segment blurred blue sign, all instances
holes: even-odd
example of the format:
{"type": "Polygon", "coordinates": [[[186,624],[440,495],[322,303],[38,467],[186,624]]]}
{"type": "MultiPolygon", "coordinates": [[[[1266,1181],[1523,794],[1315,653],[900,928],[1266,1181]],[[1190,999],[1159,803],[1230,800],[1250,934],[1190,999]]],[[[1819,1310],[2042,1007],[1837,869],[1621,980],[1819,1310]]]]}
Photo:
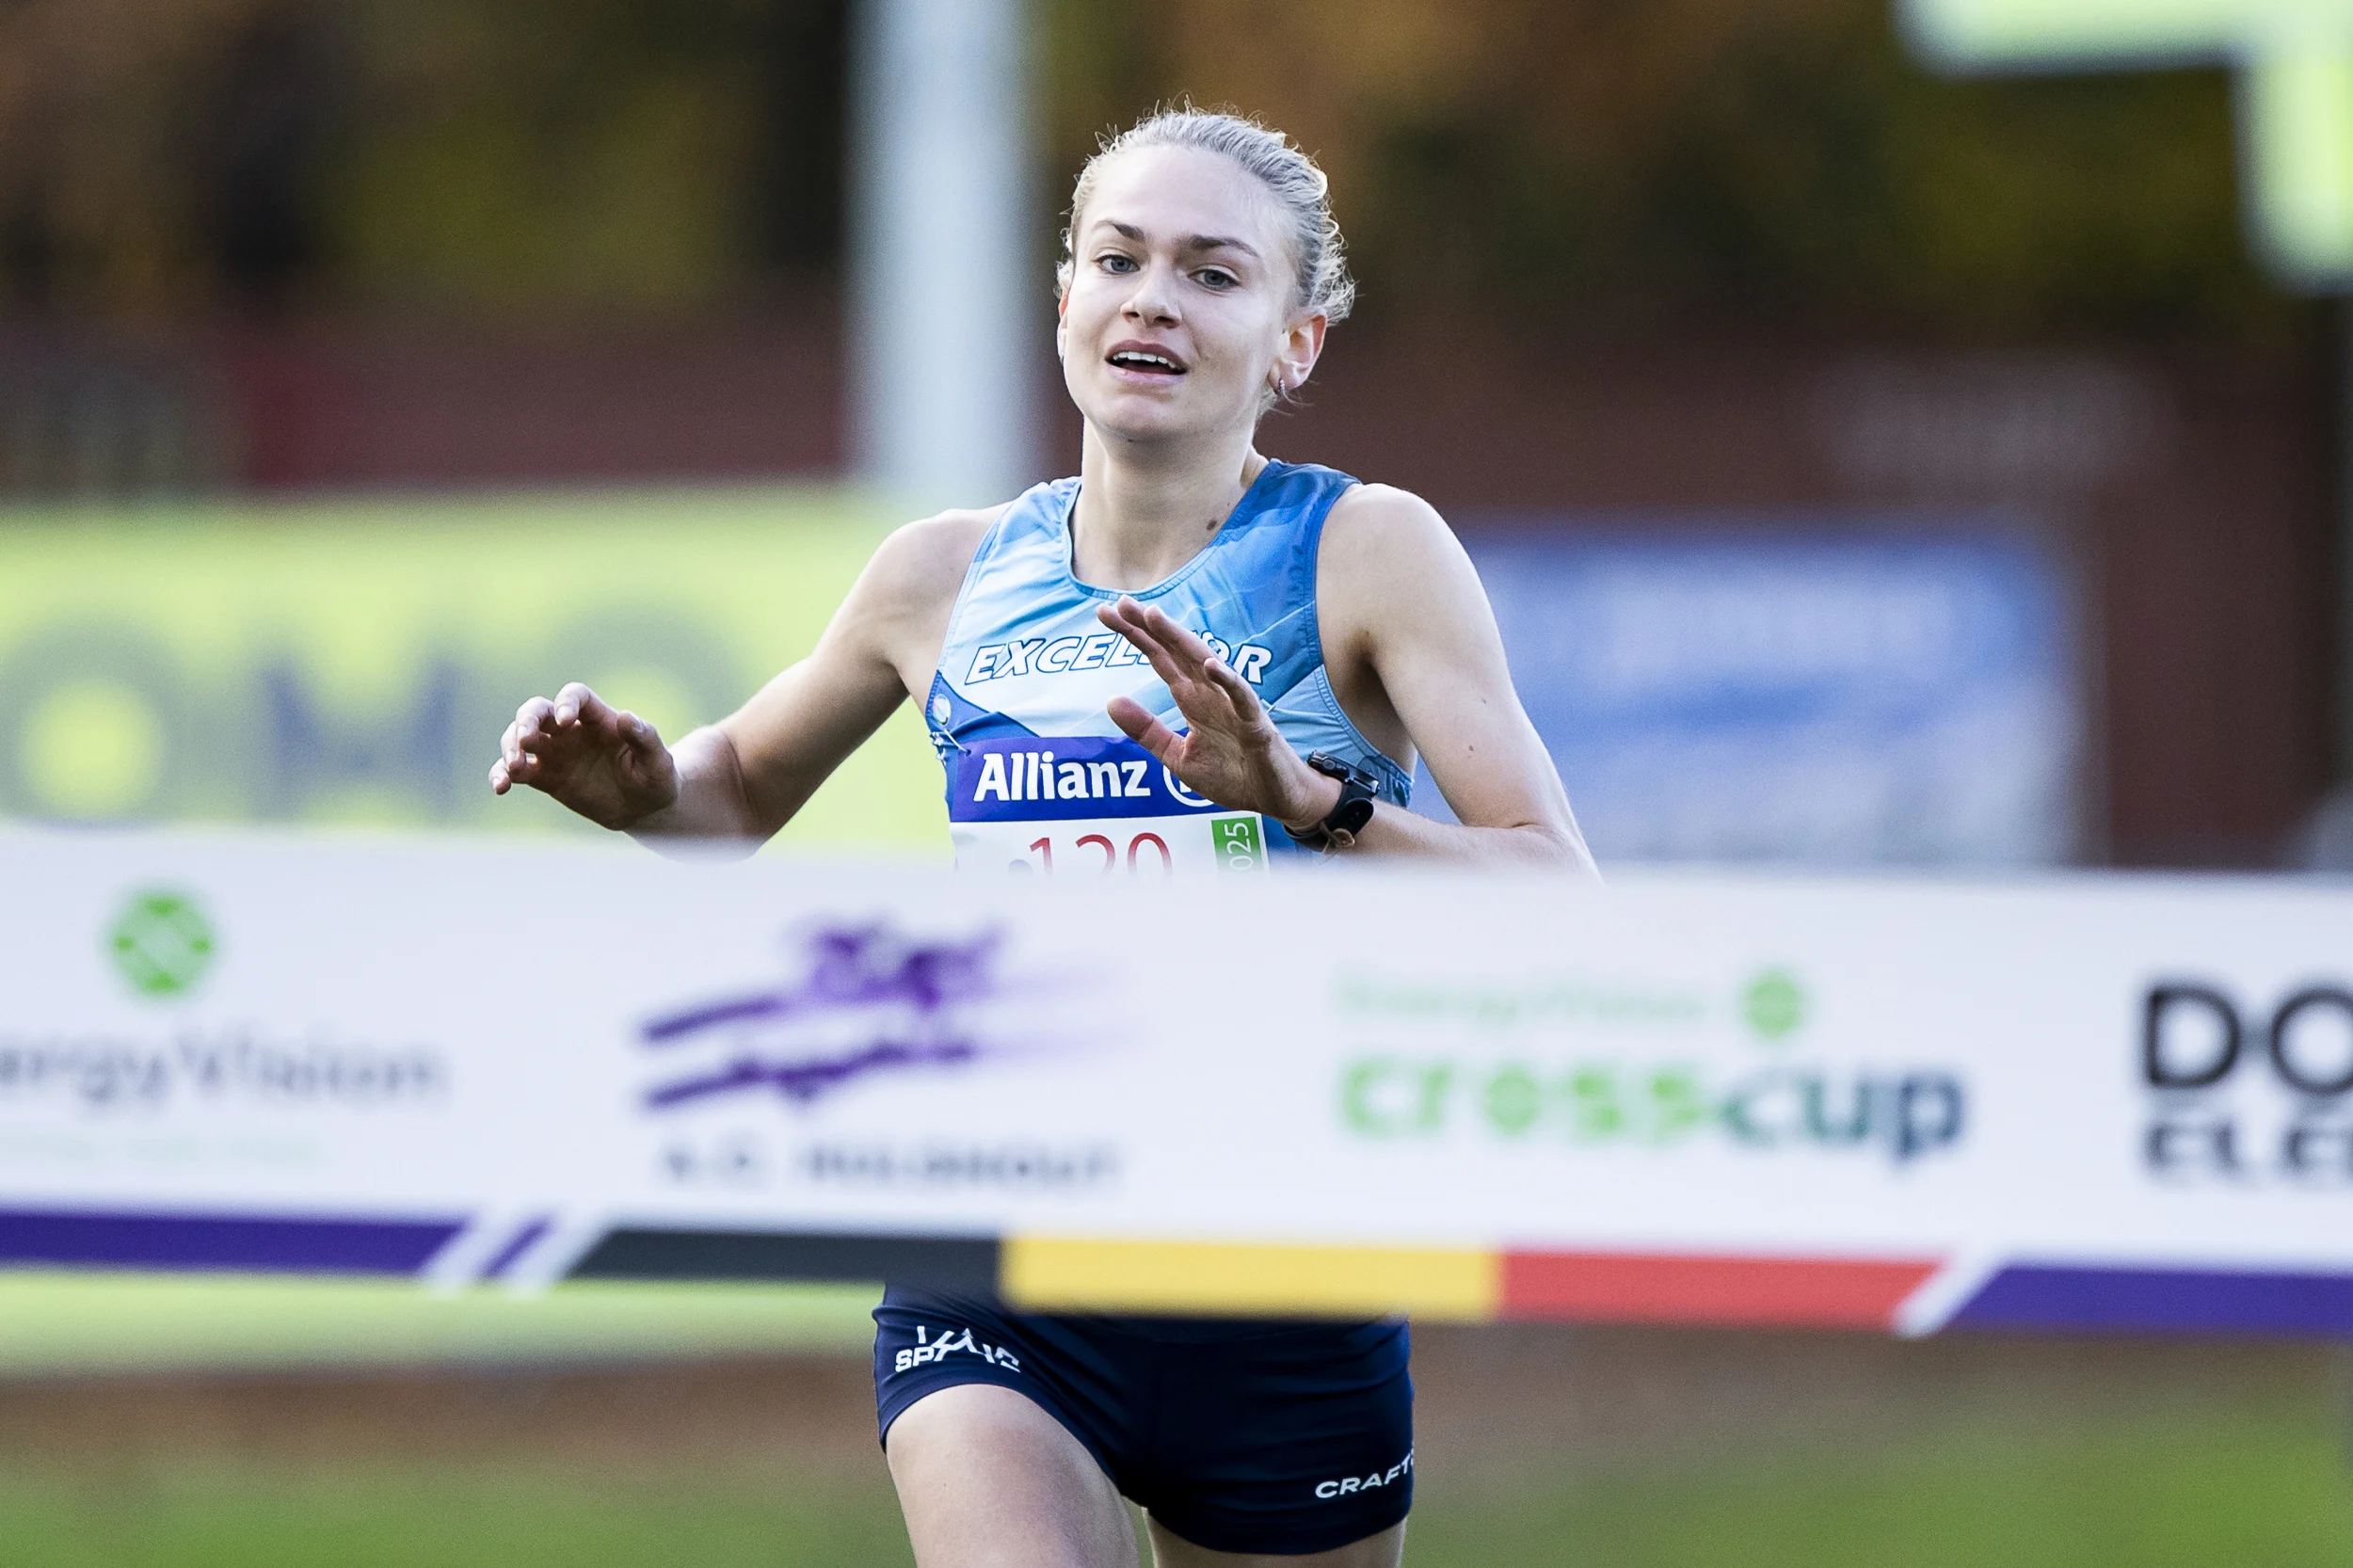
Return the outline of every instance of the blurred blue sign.
{"type": "MultiPolygon", "coordinates": [[[[2070,598],[2057,561],[2020,538],[1742,535],[1593,533],[1513,539],[1472,537],[1469,548],[1495,606],[1516,684],[1531,719],[1555,757],[1593,848],[1601,859],[1982,866],[2064,862],[2075,851],[2081,726],[2070,598]]],[[[1423,769],[1416,804],[1443,811],[1423,769]]]]}

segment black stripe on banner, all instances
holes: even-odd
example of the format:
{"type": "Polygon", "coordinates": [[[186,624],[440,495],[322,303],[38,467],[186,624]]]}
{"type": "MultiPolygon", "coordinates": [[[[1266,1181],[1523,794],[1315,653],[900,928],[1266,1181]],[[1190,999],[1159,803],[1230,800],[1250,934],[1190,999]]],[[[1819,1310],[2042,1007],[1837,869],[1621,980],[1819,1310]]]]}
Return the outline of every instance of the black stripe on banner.
{"type": "Polygon", "coordinates": [[[840,1234],[620,1228],[608,1232],[569,1272],[570,1278],[879,1282],[993,1293],[998,1288],[1000,1247],[995,1239],[881,1237],[840,1234]]]}

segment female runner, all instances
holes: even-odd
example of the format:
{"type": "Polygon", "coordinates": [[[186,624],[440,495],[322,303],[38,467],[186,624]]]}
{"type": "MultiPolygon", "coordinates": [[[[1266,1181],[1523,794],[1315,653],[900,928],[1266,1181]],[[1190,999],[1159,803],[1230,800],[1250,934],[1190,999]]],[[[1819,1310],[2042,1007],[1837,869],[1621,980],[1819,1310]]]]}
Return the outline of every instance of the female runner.
{"type": "MultiPolygon", "coordinates": [[[[1263,456],[1253,446],[1260,416],[1303,385],[1353,296],[1321,172],[1280,135],[1248,120],[1189,110],[1156,113],[1106,145],[1079,176],[1061,264],[1058,349],[1084,429],[1081,472],[988,509],[951,512],[901,528],[880,547],[810,655],[774,679],[736,713],[665,748],[649,725],[576,684],[521,705],[489,776],[495,792],[530,784],[594,821],[644,839],[765,840],[904,699],[920,705],[944,763],[958,864],[1044,872],[1216,865],[1221,856],[1412,856],[1593,871],[1556,771],[1518,704],[1481,584],[1439,515],[1413,494],[1263,456]],[[1424,757],[1460,825],[1406,809],[1415,754],[1424,757]]],[[[877,1400],[886,1452],[921,1568],[1110,1568],[1137,1560],[1122,1494],[1144,1508],[1156,1561],[1167,1568],[1262,1561],[1385,1568],[1400,1562],[1412,1482],[1411,1397],[1403,1323],[1273,1323],[1010,1315],[992,1304],[894,1288],[875,1313],[877,1400]]]]}

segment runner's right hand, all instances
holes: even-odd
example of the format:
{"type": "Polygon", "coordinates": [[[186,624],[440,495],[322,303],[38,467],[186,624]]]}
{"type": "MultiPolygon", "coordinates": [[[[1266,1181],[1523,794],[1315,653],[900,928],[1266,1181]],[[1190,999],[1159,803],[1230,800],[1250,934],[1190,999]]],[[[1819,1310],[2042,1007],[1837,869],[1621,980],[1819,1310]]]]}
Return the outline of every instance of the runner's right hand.
{"type": "Polygon", "coordinates": [[[566,684],[552,700],[536,696],[522,704],[502,739],[500,759],[488,772],[493,793],[504,794],[518,783],[540,790],[574,811],[608,828],[626,829],[671,805],[679,795],[676,763],[651,725],[632,712],[612,708],[583,683],[566,684]]]}

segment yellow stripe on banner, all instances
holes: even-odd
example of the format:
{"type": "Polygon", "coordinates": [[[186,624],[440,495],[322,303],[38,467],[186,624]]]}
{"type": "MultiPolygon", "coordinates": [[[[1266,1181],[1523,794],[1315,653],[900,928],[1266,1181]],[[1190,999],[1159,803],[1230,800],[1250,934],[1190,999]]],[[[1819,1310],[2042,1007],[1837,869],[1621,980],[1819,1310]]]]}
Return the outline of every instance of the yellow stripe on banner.
{"type": "Polygon", "coordinates": [[[1427,1319],[1483,1321],[1497,1317],[1501,1298],[1501,1257],[1494,1252],[1462,1249],[1367,1248],[1234,1243],[1112,1240],[1049,1237],[1016,1237],[1002,1243],[1000,1287],[1010,1304],[1032,1310],[1083,1310],[1214,1316],[1372,1316],[1401,1312],[1427,1319]]]}

